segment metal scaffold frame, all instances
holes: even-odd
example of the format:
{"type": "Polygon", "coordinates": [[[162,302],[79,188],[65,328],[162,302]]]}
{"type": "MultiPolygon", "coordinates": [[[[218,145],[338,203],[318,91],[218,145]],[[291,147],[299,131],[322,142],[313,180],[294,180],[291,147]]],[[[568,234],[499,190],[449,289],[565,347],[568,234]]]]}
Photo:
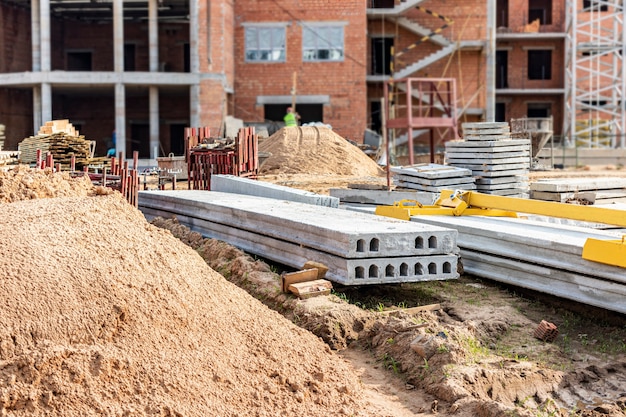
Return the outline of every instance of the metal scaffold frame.
{"type": "Polygon", "coordinates": [[[563,134],[570,146],[601,148],[626,147],[626,70],[624,63],[626,55],[626,33],[624,29],[626,10],[622,0],[591,0],[587,2],[577,0],[566,2],[566,33],[564,122],[563,134]]]}

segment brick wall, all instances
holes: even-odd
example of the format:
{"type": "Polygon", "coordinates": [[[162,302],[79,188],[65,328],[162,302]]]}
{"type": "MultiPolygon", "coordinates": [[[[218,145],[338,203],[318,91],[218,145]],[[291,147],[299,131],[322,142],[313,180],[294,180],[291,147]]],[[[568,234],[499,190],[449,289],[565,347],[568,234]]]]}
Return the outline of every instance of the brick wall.
{"type": "Polygon", "coordinates": [[[30,25],[30,11],[19,8],[15,8],[5,4],[0,4],[0,45],[0,72],[14,72],[31,71],[32,58],[30,25]]]}
{"type": "Polygon", "coordinates": [[[340,1],[326,0],[260,0],[246,2],[236,9],[234,58],[237,77],[235,81],[235,115],[248,121],[264,121],[264,107],[257,105],[257,96],[290,95],[293,73],[297,72],[297,95],[330,95],[330,103],[324,105],[324,122],[333,126],[333,130],[344,137],[361,142],[366,124],[366,83],[365,79],[367,67],[366,6],[365,0],[344,0],[340,1]],[[246,63],[244,59],[244,24],[253,22],[286,22],[287,50],[285,63],[246,63]],[[301,22],[325,22],[344,22],[344,39],[345,57],[342,62],[302,62],[302,31],[301,22]]]}

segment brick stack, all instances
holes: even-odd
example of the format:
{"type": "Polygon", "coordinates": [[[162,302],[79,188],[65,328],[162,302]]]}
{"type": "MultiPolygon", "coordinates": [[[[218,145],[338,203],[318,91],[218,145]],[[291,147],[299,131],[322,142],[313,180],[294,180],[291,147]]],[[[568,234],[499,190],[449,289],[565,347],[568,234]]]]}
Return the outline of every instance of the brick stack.
{"type": "Polygon", "coordinates": [[[496,195],[501,195],[527,198],[529,190],[528,177],[528,172],[530,168],[530,139],[512,139],[508,122],[480,123],[463,123],[463,139],[445,142],[447,165],[470,169],[475,178],[476,188],[479,192],[496,195]]]}
{"type": "Polygon", "coordinates": [[[243,177],[256,178],[258,173],[258,139],[252,126],[239,129],[236,139],[210,137],[210,130],[207,126],[199,128],[186,128],[185,134],[187,173],[188,184],[190,189],[210,190],[211,174],[225,174],[243,177]]]}

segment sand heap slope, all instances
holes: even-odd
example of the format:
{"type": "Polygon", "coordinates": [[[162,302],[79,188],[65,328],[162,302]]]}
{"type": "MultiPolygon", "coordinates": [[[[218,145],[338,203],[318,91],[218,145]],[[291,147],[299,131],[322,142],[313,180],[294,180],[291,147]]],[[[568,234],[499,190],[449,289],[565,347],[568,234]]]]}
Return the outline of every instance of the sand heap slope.
{"type": "Polygon", "coordinates": [[[283,128],[268,138],[262,140],[259,145],[259,151],[272,153],[262,166],[259,173],[263,175],[272,174],[327,174],[364,177],[369,176],[381,176],[384,171],[370,158],[365,153],[342,137],[326,127],[308,126],[283,128]]]}
{"type": "Polygon", "coordinates": [[[118,193],[94,197],[67,197],[0,203],[0,290],[4,296],[0,306],[0,415],[23,416],[292,416],[367,415],[360,386],[352,370],[315,336],[287,321],[209,268],[196,252],[173,237],[170,232],[148,224],[140,212],[126,203],[118,193]]]}

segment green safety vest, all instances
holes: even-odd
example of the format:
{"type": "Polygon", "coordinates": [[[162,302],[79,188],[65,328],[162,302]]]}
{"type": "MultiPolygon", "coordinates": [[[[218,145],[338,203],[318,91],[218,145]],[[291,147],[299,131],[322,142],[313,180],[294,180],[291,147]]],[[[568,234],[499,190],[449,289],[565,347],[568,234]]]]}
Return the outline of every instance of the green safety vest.
{"type": "Polygon", "coordinates": [[[287,113],[284,117],[284,121],[286,126],[297,126],[296,117],[294,113],[287,113]]]}

